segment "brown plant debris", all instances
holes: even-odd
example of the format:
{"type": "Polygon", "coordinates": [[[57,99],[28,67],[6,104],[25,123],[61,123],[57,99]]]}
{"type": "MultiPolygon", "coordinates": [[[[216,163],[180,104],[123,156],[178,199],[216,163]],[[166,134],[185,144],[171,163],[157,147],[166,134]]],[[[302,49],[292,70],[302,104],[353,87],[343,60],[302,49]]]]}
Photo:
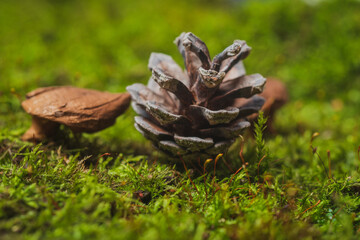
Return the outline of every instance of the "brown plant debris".
{"type": "Polygon", "coordinates": [[[53,136],[57,131],[60,124],[67,126],[75,133],[79,133],[83,132],[90,133],[96,132],[104,129],[114,124],[117,117],[123,113],[128,107],[130,103],[130,95],[127,93],[111,93],[68,86],[56,86],[52,87],[46,87],[37,89],[31,92],[26,95],[26,100],[22,102],[23,109],[32,116],[32,125],[22,137],[23,141],[40,141],[53,136]]]}
{"type": "MultiPolygon", "coordinates": [[[[289,98],[288,92],[286,87],[284,83],[281,82],[281,81],[274,78],[267,78],[267,82],[263,92],[259,95],[263,97],[265,99],[265,103],[261,109],[264,113],[265,114],[263,115],[268,117],[266,130],[271,133],[276,133],[275,129],[273,125],[275,114],[275,112],[288,102],[289,98]]],[[[256,121],[258,114],[254,114],[247,118],[252,122],[256,121]]]]}

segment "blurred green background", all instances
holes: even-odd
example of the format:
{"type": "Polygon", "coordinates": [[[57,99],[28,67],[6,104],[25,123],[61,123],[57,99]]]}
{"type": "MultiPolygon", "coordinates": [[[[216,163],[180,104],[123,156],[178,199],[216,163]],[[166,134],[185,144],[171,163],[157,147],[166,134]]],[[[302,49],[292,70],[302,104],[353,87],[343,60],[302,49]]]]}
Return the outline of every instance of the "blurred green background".
{"type": "MultiPolygon", "coordinates": [[[[334,131],[331,136],[342,136],[353,133],[359,126],[355,118],[359,116],[360,102],[360,43],[360,2],[353,0],[325,0],[321,1],[301,0],[224,1],[218,0],[155,1],[141,0],[126,1],[110,0],[99,1],[93,0],[84,1],[76,0],[25,0],[21,1],[1,0],[0,8],[0,127],[12,131],[15,136],[21,135],[30,124],[30,118],[23,113],[20,103],[26,93],[38,87],[54,85],[71,85],[114,92],[125,91],[126,86],[135,82],[146,83],[150,75],[146,65],[151,52],[162,52],[170,55],[182,65],[182,60],[173,41],[182,31],[192,31],[206,43],[213,57],[235,39],[245,40],[254,49],[245,62],[248,73],[260,73],[265,76],[277,77],[287,84],[291,98],[290,104],[279,114],[277,124],[281,132],[303,131],[307,129],[318,131],[334,131]]],[[[115,126],[101,135],[104,139],[109,138],[113,140],[132,139],[142,142],[142,137],[132,128],[132,113],[130,109],[126,115],[120,118],[115,126]]],[[[352,144],[358,140],[358,136],[351,138],[352,144]]]]}

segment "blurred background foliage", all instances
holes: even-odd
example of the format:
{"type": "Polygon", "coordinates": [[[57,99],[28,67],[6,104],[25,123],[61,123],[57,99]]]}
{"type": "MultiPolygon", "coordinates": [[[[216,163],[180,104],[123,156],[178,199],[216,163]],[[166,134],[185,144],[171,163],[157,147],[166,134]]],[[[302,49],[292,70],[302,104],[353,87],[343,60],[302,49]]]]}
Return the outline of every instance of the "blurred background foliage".
{"type": "MultiPolygon", "coordinates": [[[[15,135],[21,134],[30,124],[30,117],[25,117],[26,121],[18,121],[26,116],[22,111],[20,103],[26,93],[38,87],[54,85],[71,85],[114,92],[125,91],[126,86],[135,82],[146,83],[150,75],[146,64],[151,52],[161,52],[171,55],[181,65],[181,57],[172,41],[183,31],[191,31],[206,42],[213,57],[235,39],[243,39],[254,49],[245,62],[248,73],[260,73],[266,77],[270,76],[279,78],[287,84],[291,98],[291,103],[278,114],[277,123],[279,131],[285,133],[298,132],[303,133],[306,129],[314,131],[327,131],[329,138],[350,138],[353,147],[359,138],[353,131],[360,128],[356,119],[360,105],[360,43],[360,2],[356,0],[325,0],[321,1],[303,0],[222,1],[188,0],[183,1],[113,0],[96,1],[64,0],[26,0],[22,1],[2,0],[0,4],[0,72],[0,127],[16,131],[15,135]]],[[[142,141],[142,137],[132,128],[132,113],[131,109],[125,116],[121,117],[116,126],[99,134],[104,139],[118,140],[127,139],[142,141]]]]}
{"type": "Polygon", "coordinates": [[[1,90],[6,93],[12,88],[22,93],[40,86],[72,84],[82,87],[96,88],[102,90],[123,91],[126,85],[136,81],[146,82],[150,74],[146,67],[148,58],[151,52],[165,52],[182,62],[172,41],[183,31],[192,31],[206,42],[213,56],[231,43],[233,39],[245,39],[253,49],[251,56],[245,61],[248,72],[259,72],[264,75],[279,77],[288,84],[293,99],[308,99],[327,100],[340,97],[345,101],[360,103],[359,92],[353,87],[360,84],[360,45],[358,41],[360,33],[360,1],[339,0],[324,1],[320,4],[308,4],[315,1],[219,1],[192,1],[149,1],[141,0],[131,1],[97,0],[81,1],[32,0],[20,1],[2,0],[0,11],[0,48],[1,90]]]}

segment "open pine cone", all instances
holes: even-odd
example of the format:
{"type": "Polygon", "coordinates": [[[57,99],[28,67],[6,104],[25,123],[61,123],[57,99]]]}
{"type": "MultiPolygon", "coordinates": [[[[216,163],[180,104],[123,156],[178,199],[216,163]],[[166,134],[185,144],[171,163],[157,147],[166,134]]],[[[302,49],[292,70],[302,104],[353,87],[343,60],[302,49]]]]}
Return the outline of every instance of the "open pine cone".
{"type": "Polygon", "coordinates": [[[212,156],[225,152],[245,128],[249,127],[250,123],[246,120],[247,116],[257,112],[264,105],[264,99],[254,94],[261,93],[267,80],[259,74],[246,75],[242,60],[249,55],[251,49],[243,40],[235,40],[233,44],[228,47],[211,61],[210,54],[205,44],[191,32],[181,34],[175,41],[180,52],[183,56],[186,68],[185,73],[174,61],[170,56],[160,53],[151,53],[148,67],[153,72],[147,86],[137,83],[127,87],[133,99],[132,107],[139,116],[135,116],[135,126],[138,131],[153,142],[156,147],[168,154],[174,156],[189,156],[206,154],[212,156]]]}

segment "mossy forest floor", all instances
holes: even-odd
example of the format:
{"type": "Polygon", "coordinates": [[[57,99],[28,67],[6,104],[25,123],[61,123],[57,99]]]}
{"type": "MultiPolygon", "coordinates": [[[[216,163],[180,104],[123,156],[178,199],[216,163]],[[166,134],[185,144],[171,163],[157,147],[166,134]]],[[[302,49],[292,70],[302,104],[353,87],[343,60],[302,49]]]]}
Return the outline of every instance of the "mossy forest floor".
{"type": "Polygon", "coordinates": [[[159,1],[138,0],[72,1],[42,0],[17,1],[1,0],[0,5],[0,239],[291,239],[360,239],[360,159],[359,155],[360,137],[360,2],[355,0],[291,1],[284,0],[264,1],[177,0],[159,1]],[[180,160],[177,166],[155,150],[133,127],[134,112],[131,108],[110,128],[92,135],[85,134],[78,139],[67,129],[63,129],[64,138],[35,145],[21,141],[20,137],[31,124],[31,119],[22,109],[20,104],[26,93],[38,87],[54,85],[71,85],[115,92],[124,92],[126,86],[136,82],[146,83],[150,75],[146,64],[151,52],[163,52],[172,56],[177,62],[182,63],[181,57],[172,41],[183,31],[192,31],[207,43],[212,56],[237,39],[244,39],[253,50],[244,63],[248,72],[277,77],[287,84],[291,98],[289,103],[277,113],[275,124],[277,134],[254,137],[248,132],[238,140],[226,155],[219,157],[215,169],[213,160],[206,167],[188,163],[186,172],[180,160]]]}

